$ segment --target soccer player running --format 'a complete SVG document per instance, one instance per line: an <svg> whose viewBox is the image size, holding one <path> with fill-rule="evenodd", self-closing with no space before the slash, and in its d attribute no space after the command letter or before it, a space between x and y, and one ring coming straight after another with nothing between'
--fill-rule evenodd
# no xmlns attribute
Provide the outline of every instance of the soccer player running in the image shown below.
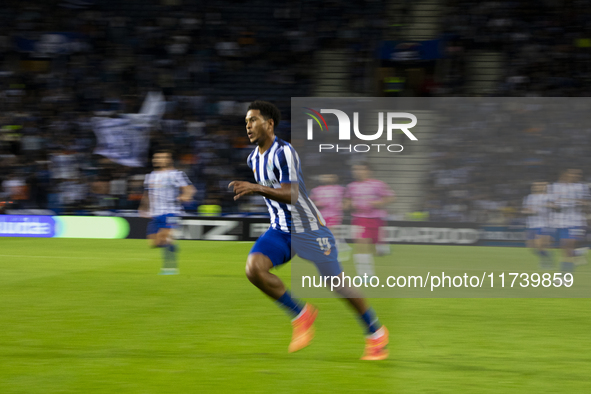
<svg viewBox="0 0 591 394"><path fill-rule="evenodd" d="M338 184L338 175L334 174L322 174L319 178L322 184L311 190L310 197L311 199L319 209L330 231L335 235L337 250L339 254L338 258L341 262L349 260L350 256L351 247L347 244L341 231L341 227L343 218L343 199L345 191L345 187Z"/></svg>
<svg viewBox="0 0 591 394"><path fill-rule="evenodd" d="M552 257L548 249L551 243L551 238L550 214L552 205L552 196L547 193L547 182L533 182L530 194L523 199L523 213L528 215L526 220L527 230L527 245L540 259L540 268L545 269L549 269L553 268L554 264Z"/></svg>
<svg viewBox="0 0 591 394"><path fill-rule="evenodd" d="M145 191L138 210L141 216L152 218L147 227L147 237L150 241L152 247L162 248L163 264L160 275L171 275L178 274L178 268L176 255L178 248L174 241L172 231L178 222L178 216L183 213L182 202L191 202L196 190L184 172L174 168L172 152L164 150L154 152L153 159L154 171L147 175L144 182Z"/></svg>
<svg viewBox="0 0 591 394"><path fill-rule="evenodd" d="M386 206L395 200L394 192L390 189L386 183L371 177L371 169L367 163L354 164L352 169L355 181L348 185L345 195L345 209L351 210L352 224L356 229L355 251L353 257L356 268L359 275L366 275L370 278L375 275L374 258L377 247L380 243L379 230L384 224L384 220L387 216Z"/></svg>
<svg viewBox="0 0 591 394"><path fill-rule="evenodd" d="M589 251L589 247L581 245L586 244L585 239L586 238L587 222L586 217L591 205L591 192L587 183L582 182L582 171L579 169L570 169L572 181L576 186L579 194L578 203L578 209L580 217L580 231L579 229L580 236L575 243L575 248L573 251L575 266L587 264L588 262L587 257L586 257Z"/></svg>
<svg viewBox="0 0 591 394"><path fill-rule="evenodd" d="M296 254L304 259L312 261L322 276L336 276L343 272L338 260L334 236L326 226L321 215L307 194L303 179L299 157L291 145L275 136L274 128L279 124L281 113L271 102L255 101L250 104L246 116L246 129L249 140L257 146L247 159L247 163L253 171L256 182L234 181L230 183L235 195L235 200L247 195L258 194L263 196L271 217L271 226L256 242L248 256L246 266L246 276L253 284L283 307L292 316L293 336L287 351L295 352L309 345L314 335L313 324L317 315L316 307L293 298L282 281L270 271L274 268L288 262ZM388 331L378 320L374 312L358 292L348 287L342 286L337 290L357 312L367 331L366 347L362 360L379 360L387 358Z"/></svg>
<svg viewBox="0 0 591 394"><path fill-rule="evenodd" d="M563 252L563 260L561 263L561 271L564 273L572 273L580 258L584 258L588 248L580 248L576 249L577 243L584 240L586 225L586 220L583 208L588 204L589 198L589 189L586 184L580 183L581 171L577 169L568 169L561 176L558 182L551 185L549 192L552 196L554 204L555 211L553 215L553 221L556 232L556 237Z"/></svg>

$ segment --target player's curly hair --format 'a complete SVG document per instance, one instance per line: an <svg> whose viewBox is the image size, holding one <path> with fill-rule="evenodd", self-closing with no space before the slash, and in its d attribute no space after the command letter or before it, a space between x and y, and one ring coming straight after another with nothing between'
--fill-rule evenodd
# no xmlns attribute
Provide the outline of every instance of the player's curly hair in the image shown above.
<svg viewBox="0 0 591 394"><path fill-rule="evenodd" d="M273 104L269 102L259 100L255 100L249 105L248 110L259 110L262 116L267 120L270 118L272 118L274 122L274 128L277 128L279 123L281 119L281 113L279 109Z"/></svg>

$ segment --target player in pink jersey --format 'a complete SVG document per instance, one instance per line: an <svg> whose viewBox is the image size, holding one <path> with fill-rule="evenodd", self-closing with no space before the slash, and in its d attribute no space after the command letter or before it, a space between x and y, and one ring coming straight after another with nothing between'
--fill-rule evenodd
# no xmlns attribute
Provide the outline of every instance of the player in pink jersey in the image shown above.
<svg viewBox="0 0 591 394"><path fill-rule="evenodd" d="M333 174L324 174L319 177L321 185L311 190L310 197L319 209L329 228L335 226L341 225L343 216L343 198L345 190L345 187L337 184L338 180L338 176Z"/></svg>
<svg viewBox="0 0 591 394"><path fill-rule="evenodd" d="M343 200L345 192L345 187L337 184L339 179L336 174L324 174L319 177L321 185L311 190L310 197L314 202L325 220L327 226L335 236L336 240L336 246L339 253L339 261L345 261L349 259L351 248L345 241L343 236L341 227L343 218Z"/></svg>
<svg viewBox="0 0 591 394"><path fill-rule="evenodd" d="M359 275L367 274L368 277L374 276L374 267L373 256L376 251L376 244L380 244L379 229L384 225L387 214L386 206L395 200L395 194L385 182L371 178L371 169L367 163L353 165L353 175L356 180L346 187L344 207L351 210L352 224L356 229L356 252L353 257Z"/></svg>

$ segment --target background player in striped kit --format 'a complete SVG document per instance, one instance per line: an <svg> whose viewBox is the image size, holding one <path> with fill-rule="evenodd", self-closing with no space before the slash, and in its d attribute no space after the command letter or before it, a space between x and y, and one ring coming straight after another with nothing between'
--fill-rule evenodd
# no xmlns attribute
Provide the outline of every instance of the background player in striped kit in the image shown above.
<svg viewBox="0 0 591 394"><path fill-rule="evenodd" d="M360 275L366 274L370 277L375 275L374 258L376 251L376 245L380 244L379 229L384 225L387 215L386 206L395 201L395 195L388 185L382 181L372 178L370 166L366 163L359 163L352 166L353 175L356 180L348 185L345 194L345 208L351 210L352 224L356 230L355 250L353 256L354 261L357 271Z"/></svg>
<svg viewBox="0 0 591 394"><path fill-rule="evenodd" d="M327 226L335 236L336 240L337 249L339 253L339 261L343 262L349 260L350 256L351 248L346 242L342 233L341 228L343 217L343 200L345 191L345 187L338 184L339 178L337 174L322 174L319 178L321 185L311 190L310 197L319 209L326 222Z"/></svg>
<svg viewBox="0 0 591 394"><path fill-rule="evenodd" d="M531 189L531 194L525 197L523 201L523 213L528 215L526 220L527 230L527 245L540 259L540 268L547 269L553 268L554 264L549 248L552 240L551 233L550 217L552 205L552 196L547 193L547 182L533 182Z"/></svg>
<svg viewBox="0 0 591 394"><path fill-rule="evenodd" d="M152 246L163 248L163 264L160 274L167 275L179 273L176 256L178 248L174 241L172 231L178 221L178 216L183 213L182 202L191 202L196 190L184 172L174 168L171 151L162 150L154 153L153 160L154 171L147 175L144 182L145 190L139 209L140 215L152 218L147 229L147 236Z"/></svg>
<svg viewBox="0 0 591 394"><path fill-rule="evenodd" d="M578 201L580 213L582 220L583 226L580 239L576 240L575 244L575 248L573 251L574 261L575 265L583 265L588 263L587 256L589 249L586 245L587 222L586 218L591 204L591 192L589 188L589 184L582 182L582 169L570 169L572 182L578 185L578 190L580 190L580 197Z"/></svg>
<svg viewBox="0 0 591 394"><path fill-rule="evenodd" d="M232 181L229 186L233 188L236 200L246 195L257 194L264 196L271 218L271 227L256 241L247 258L246 275L251 282L285 309L292 316L293 336L287 351L295 352L309 345L314 335L314 324L318 310L308 303L304 305L298 300L293 298L280 278L270 272L272 268L289 262L294 255L313 262L322 276L337 276L343 272L338 260L334 236L326 226L321 214L307 195L298 155L291 145L275 136L274 128L280 121L281 113L273 104L262 101L254 101L249 107L246 117L246 128L249 141L257 145L246 161L252 170L257 184L241 181ZM343 286L336 290L357 312L367 332L364 360L380 360L388 357L388 331L378 320L373 310L356 290Z"/></svg>
<svg viewBox="0 0 591 394"><path fill-rule="evenodd" d="M588 248L576 248L578 244L584 241L587 226L584 209L589 204L589 188L586 184L580 183L581 171L577 169L567 169L561 176L558 182L551 185L549 189L554 205L554 210L552 220L555 231L555 236L563 252L563 258L561 264L561 271L565 273L574 271L575 263L579 264L584 261Z"/></svg>

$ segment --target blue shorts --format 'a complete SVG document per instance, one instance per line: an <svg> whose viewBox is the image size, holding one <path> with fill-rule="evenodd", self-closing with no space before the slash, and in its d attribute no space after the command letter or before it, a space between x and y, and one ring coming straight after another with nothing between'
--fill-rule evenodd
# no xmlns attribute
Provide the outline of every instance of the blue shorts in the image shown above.
<svg viewBox="0 0 591 394"><path fill-rule="evenodd" d="M585 237L585 227L581 226L575 226L577 227L561 228L556 228L556 235L558 240L566 239L583 240Z"/></svg>
<svg viewBox="0 0 591 394"><path fill-rule="evenodd" d="M175 214L169 213L171 214L167 214L153 217L152 220L148 224L146 233L149 235L156 234L160 229L164 228L168 229L173 228L178 224L179 220L178 216Z"/></svg>
<svg viewBox="0 0 591 394"><path fill-rule="evenodd" d="M320 227L318 230L295 234L286 233L276 229L270 228L257 240L249 254L260 253L266 256L270 259L274 266L278 266L289 262L293 256L297 255L302 258L310 261L314 263L322 276L334 276L338 275L342 272L342 268L337 258L338 254L335 239L332 233L325 227Z"/></svg>

